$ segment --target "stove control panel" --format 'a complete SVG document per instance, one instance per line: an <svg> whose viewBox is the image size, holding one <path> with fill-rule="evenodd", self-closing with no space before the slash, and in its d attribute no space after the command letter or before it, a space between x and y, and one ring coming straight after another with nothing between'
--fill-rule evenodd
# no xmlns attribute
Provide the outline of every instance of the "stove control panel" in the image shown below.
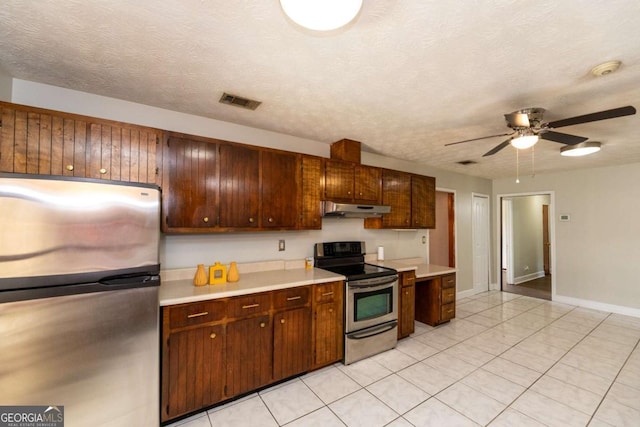
<svg viewBox="0 0 640 427"><path fill-rule="evenodd" d="M317 243L315 246L315 257L345 257L357 255L363 255L366 253L365 242L361 241L350 241L346 242L335 242Z"/></svg>

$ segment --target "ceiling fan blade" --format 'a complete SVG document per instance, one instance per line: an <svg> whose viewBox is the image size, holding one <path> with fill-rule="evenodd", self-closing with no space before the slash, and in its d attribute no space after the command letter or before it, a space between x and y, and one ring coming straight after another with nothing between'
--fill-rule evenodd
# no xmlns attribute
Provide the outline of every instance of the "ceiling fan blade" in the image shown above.
<svg viewBox="0 0 640 427"><path fill-rule="evenodd" d="M588 138L569 134L550 131L546 131L548 132L540 133L540 138L564 144L570 145L574 145L579 143L588 140Z"/></svg>
<svg viewBox="0 0 640 427"><path fill-rule="evenodd" d="M590 122L604 120L636 114L636 110L632 105L618 108L574 117L560 120L548 123L548 128L556 128L568 126Z"/></svg>
<svg viewBox="0 0 640 427"><path fill-rule="evenodd" d="M449 143L445 144L445 146L455 145L458 144L470 142L485 139L497 137L507 136L513 134L511 133L506 133L504 134L494 135L482 137L471 139Z"/></svg>
<svg viewBox="0 0 640 427"><path fill-rule="evenodd" d="M500 144L495 147L491 150L484 154L483 157L485 157L493 155L509 145L511 141L511 138L504 141Z"/></svg>
<svg viewBox="0 0 640 427"><path fill-rule="evenodd" d="M509 123L510 127L523 127L527 128L531 126L530 125L528 114L522 113L512 113L504 115L507 122Z"/></svg>

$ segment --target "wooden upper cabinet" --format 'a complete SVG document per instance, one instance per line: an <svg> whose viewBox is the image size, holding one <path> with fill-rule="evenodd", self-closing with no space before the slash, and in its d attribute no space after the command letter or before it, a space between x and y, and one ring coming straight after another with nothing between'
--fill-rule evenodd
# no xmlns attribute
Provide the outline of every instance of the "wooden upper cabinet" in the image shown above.
<svg viewBox="0 0 640 427"><path fill-rule="evenodd" d="M381 169L363 165L355 165L352 163L336 160L326 160L325 165L325 200L340 201L351 203L361 203L376 204L380 203L381 189L380 183Z"/></svg>
<svg viewBox="0 0 640 427"><path fill-rule="evenodd" d="M411 202L412 210L411 218L413 228L435 228L435 178L418 175L412 175L411 180Z"/></svg>
<svg viewBox="0 0 640 427"><path fill-rule="evenodd" d="M382 224L383 228L411 228L411 175L406 173L384 169L382 181L382 199L383 205L389 205L391 208L391 213L383 215L382 220Z"/></svg>
<svg viewBox="0 0 640 427"><path fill-rule="evenodd" d="M381 200L381 171L379 168L361 165L356 165L354 170L355 182L355 201L371 203L372 204L379 204Z"/></svg>
<svg viewBox="0 0 640 427"><path fill-rule="evenodd" d="M352 164L347 162L330 160L326 160L325 165L325 189L324 200L340 201L351 201L354 196L354 169Z"/></svg>
<svg viewBox="0 0 640 427"><path fill-rule="evenodd" d="M222 144L220 148L220 213L219 226L233 228L259 228L259 179L260 151L253 148L238 145Z"/></svg>
<svg viewBox="0 0 640 427"><path fill-rule="evenodd" d="M4 172L97 178L131 182L158 183L157 147L161 134L160 130L47 110L0 102L0 170Z"/></svg>
<svg viewBox="0 0 640 427"><path fill-rule="evenodd" d="M218 211L218 170L217 155L218 145L207 141L174 137L169 137L166 148L163 187L164 231L180 231L180 229L193 229L210 228L216 226Z"/></svg>
<svg viewBox="0 0 640 427"><path fill-rule="evenodd" d="M295 228L299 217L299 200L298 195L300 180L299 156L294 153L281 152L264 150L261 154L261 160L260 164L261 178L260 186L261 190L261 197L260 204L262 212L261 217L261 227L266 228Z"/></svg>
<svg viewBox="0 0 640 427"><path fill-rule="evenodd" d="M301 212L299 228L304 229L321 229L322 223L322 209L321 205L322 193L322 158L304 155L301 157L301 169L302 171L300 191L301 201Z"/></svg>

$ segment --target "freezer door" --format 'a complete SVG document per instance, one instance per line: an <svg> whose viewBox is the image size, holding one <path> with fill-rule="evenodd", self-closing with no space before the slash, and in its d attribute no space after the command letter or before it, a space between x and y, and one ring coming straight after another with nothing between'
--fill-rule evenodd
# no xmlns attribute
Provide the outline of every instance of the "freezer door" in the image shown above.
<svg viewBox="0 0 640 427"><path fill-rule="evenodd" d="M99 426L104 427L157 427L159 423L159 385L158 286L126 290L92 293L0 304L0 402L4 405L51 405L64 406L65 427Z"/></svg>
<svg viewBox="0 0 640 427"><path fill-rule="evenodd" d="M53 179L49 177L0 174L0 290L29 287L52 286L63 284L89 282L99 280L110 272L144 272L150 266L156 266L160 263L158 253L160 233L160 192L156 186L138 184L134 185L99 182L95 180L85 180ZM14 280L27 277L30 280Z"/></svg>

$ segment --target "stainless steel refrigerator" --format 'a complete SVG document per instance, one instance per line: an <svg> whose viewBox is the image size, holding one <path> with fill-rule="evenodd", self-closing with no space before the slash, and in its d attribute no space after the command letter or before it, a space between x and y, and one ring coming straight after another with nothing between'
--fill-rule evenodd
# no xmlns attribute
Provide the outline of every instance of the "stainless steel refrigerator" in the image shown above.
<svg viewBox="0 0 640 427"><path fill-rule="evenodd" d="M0 406L51 406L64 415L64 427L108 426L159 426L159 309L158 304L159 268L160 192L156 186L84 179L72 179L10 174L0 174Z"/></svg>

